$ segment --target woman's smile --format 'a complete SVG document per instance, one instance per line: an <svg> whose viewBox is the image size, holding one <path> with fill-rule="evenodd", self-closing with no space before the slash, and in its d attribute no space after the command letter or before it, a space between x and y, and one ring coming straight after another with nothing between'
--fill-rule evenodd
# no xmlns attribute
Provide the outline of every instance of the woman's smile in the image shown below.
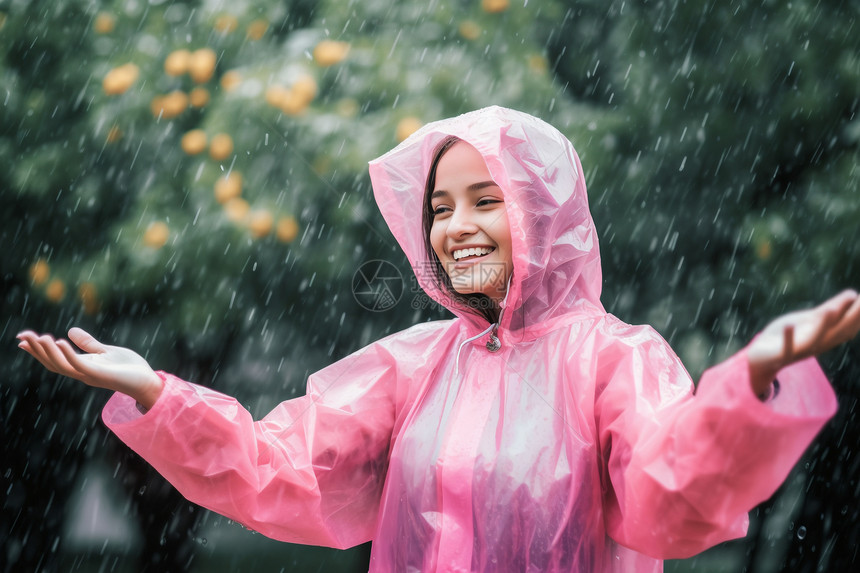
<svg viewBox="0 0 860 573"><path fill-rule="evenodd" d="M464 248L462 247L452 251L452 256L456 261L461 262L467 260L475 260L491 253L496 249L493 247L482 247L470 248L472 247Z"/></svg>

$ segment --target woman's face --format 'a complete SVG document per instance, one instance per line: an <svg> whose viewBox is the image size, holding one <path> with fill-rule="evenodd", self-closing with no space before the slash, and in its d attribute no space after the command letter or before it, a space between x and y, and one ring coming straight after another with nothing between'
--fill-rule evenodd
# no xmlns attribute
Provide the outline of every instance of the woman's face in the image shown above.
<svg viewBox="0 0 860 573"><path fill-rule="evenodd" d="M503 192L492 179L483 157L473 146L461 141L447 150L438 163L434 187L431 194L432 223L430 231L430 242L438 258L448 275L455 290L461 294L482 293L498 302L504 298L508 281L513 269L510 232Z"/></svg>

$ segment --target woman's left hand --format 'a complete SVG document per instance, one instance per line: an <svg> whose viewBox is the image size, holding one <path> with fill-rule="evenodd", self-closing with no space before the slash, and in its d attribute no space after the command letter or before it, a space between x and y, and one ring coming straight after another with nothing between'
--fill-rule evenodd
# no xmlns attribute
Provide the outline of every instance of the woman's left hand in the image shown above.
<svg viewBox="0 0 860 573"><path fill-rule="evenodd" d="M772 322L757 336L751 341L746 350L750 370L751 384L756 395L761 396L766 395L770 385L780 369L805 358L821 354L855 337L860 329L860 297L856 291L847 290L816 307L783 315Z"/></svg>

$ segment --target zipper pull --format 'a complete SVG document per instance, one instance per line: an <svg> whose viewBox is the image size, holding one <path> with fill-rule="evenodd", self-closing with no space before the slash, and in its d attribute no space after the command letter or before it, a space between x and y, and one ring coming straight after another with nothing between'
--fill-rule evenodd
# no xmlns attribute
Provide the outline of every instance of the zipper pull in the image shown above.
<svg viewBox="0 0 860 573"><path fill-rule="evenodd" d="M497 323L493 329L492 333L490 335L489 339L486 344L487 350L491 352L497 352L501 347L501 343L499 339L496 334L498 327Z"/></svg>

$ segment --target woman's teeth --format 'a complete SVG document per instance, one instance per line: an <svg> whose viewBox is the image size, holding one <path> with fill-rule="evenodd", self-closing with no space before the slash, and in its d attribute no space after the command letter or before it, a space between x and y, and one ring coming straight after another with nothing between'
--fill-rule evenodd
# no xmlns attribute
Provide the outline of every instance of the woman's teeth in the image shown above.
<svg viewBox="0 0 860 573"><path fill-rule="evenodd" d="M476 256L482 256L491 253L495 248L470 248L468 249L461 249L453 251L452 255L455 261L460 260L467 257Z"/></svg>

